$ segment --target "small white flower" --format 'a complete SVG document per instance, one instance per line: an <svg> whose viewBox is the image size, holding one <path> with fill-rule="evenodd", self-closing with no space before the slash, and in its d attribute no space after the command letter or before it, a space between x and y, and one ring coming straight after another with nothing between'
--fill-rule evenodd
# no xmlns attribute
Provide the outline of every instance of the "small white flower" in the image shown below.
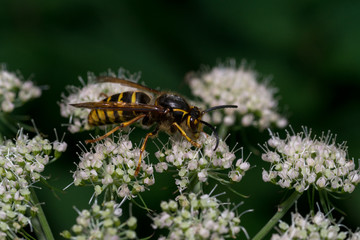
<svg viewBox="0 0 360 240"><path fill-rule="evenodd" d="M211 120L214 124L218 124L222 123L227 126L233 126L239 115L242 126L254 126L262 130L269 127L273 124L280 128L286 127L288 121L277 112L278 102L274 96L276 89L271 88L265 83L260 83L258 75L255 71L248 69L243 65L237 67L235 60L230 60L228 64L224 64L214 67L210 71L204 72L196 76L192 76L189 80L190 87L194 95L201 98L202 102L208 107L227 104L233 104L239 107L236 109L227 109L222 112L218 111L211 114L212 118Z"/></svg>
<svg viewBox="0 0 360 240"><path fill-rule="evenodd" d="M12 112L15 107L14 103L6 99L1 103L1 107L2 111L7 112Z"/></svg>
<svg viewBox="0 0 360 240"><path fill-rule="evenodd" d="M198 178L200 182L206 182L207 178L207 173L205 169L201 170L198 174Z"/></svg>
<svg viewBox="0 0 360 240"><path fill-rule="evenodd" d="M249 162L242 162L240 165L236 164L236 166L238 166L241 170L245 171L249 170L250 166Z"/></svg>
<svg viewBox="0 0 360 240"><path fill-rule="evenodd" d="M265 170L263 170L262 173L262 178L264 182L270 182L271 180L269 173Z"/></svg>
<svg viewBox="0 0 360 240"><path fill-rule="evenodd" d="M137 219L133 216L124 222L120 221L120 218L122 214L122 210L118 204L113 201L108 201L110 202L105 202L100 206L96 203L92 206L90 210L77 211L79 215L76 220L76 224L71 228L72 232L68 231L63 231L61 234L64 238L69 239L108 239L115 240L120 239L119 236L125 233L127 238L125 239L136 239L136 235L135 231L137 224Z"/></svg>
<svg viewBox="0 0 360 240"><path fill-rule="evenodd" d="M127 91L133 91L134 88L127 87L120 84L112 83L96 83L96 76L92 73L88 73L87 80L87 84L80 76L81 87L71 86L67 86L68 95L62 94L62 99L60 103L60 111L62 116L69 119L68 130L73 133L84 130L89 130L90 128L87 121L90 110L83 108L76 108L68 104L87 102L96 102L101 100L105 98L104 94L107 96ZM136 82L140 79L140 74L130 74L123 69L119 69L119 71L117 75L109 70L108 75L110 76L117 77L125 79L130 79L128 80Z"/></svg>
<svg viewBox="0 0 360 240"><path fill-rule="evenodd" d="M241 181L243 176L237 171L233 171L229 172L229 178L234 182L239 182Z"/></svg>
<svg viewBox="0 0 360 240"><path fill-rule="evenodd" d="M188 195L181 195L176 198L177 202L171 200L168 202L161 202L162 212L153 216L153 223L152 225L154 229L167 229L168 231L167 236L163 237L163 239L219 239L236 238L241 229L245 232L244 228L240 226L240 219L236 212L232 210L222 207L226 205L220 202L219 200L206 194L198 196L192 193Z"/></svg>
<svg viewBox="0 0 360 240"><path fill-rule="evenodd" d="M57 139L55 142L54 140L53 146L54 150L58 151L59 152L65 152L67 148L67 146L66 142L59 142Z"/></svg>
<svg viewBox="0 0 360 240"><path fill-rule="evenodd" d="M355 231L357 232L351 233L350 234L349 240L360 240L360 230Z"/></svg>
<svg viewBox="0 0 360 240"><path fill-rule="evenodd" d="M219 172L225 172L228 176L229 180L237 182L240 181L245 174L250 168L250 164L246 161L243 160L243 156L236 161L235 150L230 151L229 148L224 141L220 139L217 149L214 152L214 147L216 143L216 139L214 136L210 136L202 132L200 135L199 139L196 140L202 147L198 149L194 147L185 139L178 139L176 137L170 137L170 141L159 151L155 155L160 162L154 166L157 172L163 172L165 168L173 168L177 170L180 178L175 181L181 191L189 183L188 178L193 175L197 176L197 179L202 182L207 181L208 177ZM244 154L240 151L242 156Z"/></svg>
<svg viewBox="0 0 360 240"><path fill-rule="evenodd" d="M29 188L34 184L39 181L47 163L51 160L55 159L50 141L39 136L31 139L20 129L15 140L8 140L0 144L0 162L1 180L0 189L0 239L6 239L1 237L3 233L14 239L17 232L22 228L28 225L31 217L30 212L37 213L37 207L32 205Z"/></svg>
<svg viewBox="0 0 360 240"><path fill-rule="evenodd" d="M12 112L15 108L32 99L40 97L41 93L41 89L33 84L33 82L29 81L22 82L21 77L14 73L8 71L3 67L2 69L0 66L0 112Z"/></svg>
<svg viewBox="0 0 360 240"><path fill-rule="evenodd" d="M89 184L93 185L97 196L98 195L105 190L108 189L121 197L131 197L140 192L143 192L149 186L153 185L155 181L153 174L153 167L145 163L147 154L145 151L142 156L142 163L139 175L135 178L135 170L139 158L140 150L137 148L128 148L133 145L128 144L129 140L129 135L123 135L119 133L119 135L112 138L114 139L108 138L93 145L89 151L80 153L80 161L77 166L77 170L73 173L74 185L85 185Z"/></svg>
<svg viewBox="0 0 360 240"><path fill-rule="evenodd" d="M342 225L338 224L334 221L326 218L324 214L319 211L314 215L309 213L306 217L302 217L299 213L292 213L291 215L292 223L290 224L280 221L279 228L279 234L273 234L271 238L272 240L283 239L346 239L352 239L350 238L346 238L349 233L346 228Z"/></svg>
<svg viewBox="0 0 360 240"><path fill-rule="evenodd" d="M20 89L19 96L20 100L23 102L29 101L30 99L40 97L41 95L41 91L39 87L34 86L33 82L29 81L27 81L22 84Z"/></svg>
<svg viewBox="0 0 360 240"><path fill-rule="evenodd" d="M311 138L311 132L307 128L303 128L304 131L292 136L288 131L286 139L282 139L277 135L270 132L271 138L268 143L264 148L265 153L262 154L262 160L272 163L268 171L263 170L263 180L277 184L284 188L294 188L299 192L305 191L311 185L317 188L337 192L352 192L357 184L360 182L360 173L359 169L355 169L355 165L353 160L348 160L346 144L336 144L330 133L323 135L319 138ZM277 177L270 177L271 175Z"/></svg>

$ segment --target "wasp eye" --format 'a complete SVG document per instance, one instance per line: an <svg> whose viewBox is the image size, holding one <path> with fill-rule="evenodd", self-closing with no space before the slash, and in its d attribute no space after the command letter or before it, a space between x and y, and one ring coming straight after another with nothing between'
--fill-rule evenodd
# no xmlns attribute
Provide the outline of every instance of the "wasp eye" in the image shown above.
<svg viewBox="0 0 360 240"><path fill-rule="evenodd" d="M191 118L190 121L190 125L192 129L194 132L198 132L199 122L197 118Z"/></svg>

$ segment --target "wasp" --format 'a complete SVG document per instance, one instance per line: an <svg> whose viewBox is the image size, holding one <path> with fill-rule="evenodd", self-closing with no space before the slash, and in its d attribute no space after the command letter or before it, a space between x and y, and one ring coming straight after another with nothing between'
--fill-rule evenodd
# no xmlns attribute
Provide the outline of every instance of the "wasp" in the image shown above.
<svg viewBox="0 0 360 240"><path fill-rule="evenodd" d="M140 150L140 154L135 174L136 177L140 170L142 155L145 149L149 137L156 137L159 131L164 131L171 135L178 132L189 142L195 147L200 148L201 146L195 141L203 130L203 125L210 127L216 138L216 143L214 151L217 149L219 142L219 137L214 126L202 120L202 116L206 113L214 110L226 108L237 108L237 105L221 105L202 110L195 106L191 106L182 96L174 93L160 91L123 79L108 76L98 78L98 82L106 82L117 83L140 90L138 91L127 91L109 96L98 102L89 102L70 104L75 107L91 109L87 119L90 126L97 126L111 124L120 124L102 136L84 142L89 143L93 143L102 140L120 129L128 126L140 120L143 126L155 126L154 130L148 133L145 137ZM149 93L154 96L149 97Z"/></svg>

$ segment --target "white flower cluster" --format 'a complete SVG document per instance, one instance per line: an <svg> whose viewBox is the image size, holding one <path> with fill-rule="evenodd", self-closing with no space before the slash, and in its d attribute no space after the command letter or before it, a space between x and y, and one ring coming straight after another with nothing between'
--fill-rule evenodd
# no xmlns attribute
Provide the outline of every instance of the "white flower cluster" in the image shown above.
<svg viewBox="0 0 360 240"><path fill-rule="evenodd" d="M153 167L145 163L146 152L143 153L141 169L139 175L135 178L135 170L137 166L140 152L140 148L134 148L132 143L129 139L129 135L119 135L116 142L113 138L107 138L102 141L92 145L91 150L81 153L79 162L76 170L73 175L75 186L90 184L94 186L95 195L97 196L107 189L115 193L120 197L132 197L138 193L145 191L146 188L154 184L155 180L153 173Z"/></svg>
<svg viewBox="0 0 360 240"><path fill-rule="evenodd" d="M90 210L86 210L78 211L79 215L76 220L76 224L71 227L72 233L69 231L64 231L60 234L66 239L79 240L86 240L90 239L95 240L112 239L110 240L131 239L136 239L137 237L135 230L137 226L137 219L134 217L130 217L127 221L123 222L119 221L122 214L122 210L118 204L113 201L109 201L100 206L96 203L92 206Z"/></svg>
<svg viewBox="0 0 360 240"><path fill-rule="evenodd" d="M269 170L263 170L262 177L265 182L271 182L285 188L295 188L296 191L301 192L307 190L311 184L318 189L325 189L329 191L340 192L346 192L351 193L360 181L360 171L355 169L355 164L353 160L349 160L347 154L347 148L344 143L340 145L336 144L334 139L329 132L325 137L324 133L320 138L312 138L310 133L305 127L301 133L291 135L288 131L286 139L282 139L277 135L270 132L271 138L265 146L265 153L261 155L263 160L272 163Z"/></svg>
<svg viewBox="0 0 360 240"><path fill-rule="evenodd" d="M15 108L20 106L31 99L35 98L40 97L41 93L41 89L34 85L32 81L24 81L26 82L21 81L19 77L14 73L8 71L4 69L0 69L0 112L12 112Z"/></svg>
<svg viewBox="0 0 360 240"><path fill-rule="evenodd" d="M180 195L177 199L177 201L171 200L167 202L163 201L161 204L162 212L153 216L153 229L167 229L168 233L166 237L163 236L158 239L162 240L167 239L220 239L236 238L242 229L246 233L244 229L240 224L240 216L232 210L224 208L222 211L221 208L224 204L217 199L206 194L199 196L191 192L188 196Z"/></svg>
<svg viewBox="0 0 360 240"><path fill-rule="evenodd" d="M16 141L7 140L0 145L0 232L0 239L4 239L8 237L13 240L19 230L30 223L29 210L33 213L37 212L37 207L32 204L30 197L30 192L29 187L42 178L41 174L44 170L45 166L49 161L54 159L53 154L59 156L59 150L65 150L65 148L55 150L55 143L50 143L47 139L37 136L31 139L20 130ZM67 143L61 143L63 146Z"/></svg>
<svg viewBox="0 0 360 240"><path fill-rule="evenodd" d="M269 127L273 124L281 128L287 126L287 120L277 112L278 102L274 97L275 90L271 88L265 83L260 83L257 79L258 77L255 71L249 70L243 66L237 67L233 59L227 66L221 65L215 67L209 71L203 73L199 76L189 77L189 83L193 94L201 99L208 107L220 105L231 104L239 106L235 109L224 109L224 114L220 111L216 111L211 114L211 121L215 124L223 124L227 126L232 126L240 118L241 124L246 127L249 126L254 126L262 130Z"/></svg>
<svg viewBox="0 0 360 240"><path fill-rule="evenodd" d="M350 232L350 236L348 240L360 240L360 230L355 231L357 232L351 233Z"/></svg>
<svg viewBox="0 0 360 240"><path fill-rule="evenodd" d="M214 147L216 144L216 139L213 135L210 136L202 132L198 140L197 141L202 147L198 149L193 147L185 138L175 139L170 136L169 147L165 145L162 150L155 153L155 155L160 162L154 166L157 172L161 172L168 169L169 166L175 168L178 172L178 176L181 179L176 179L176 183L180 189L184 189L189 185L191 177L196 176L200 182L206 182L209 176L210 177L223 180L222 177L224 174L222 170L228 171L226 175L231 181L239 182L245 174L246 171L250 169L250 164L242 158L237 159L234 150L230 151L228 145L222 140L219 141L219 145L214 152Z"/></svg>
<svg viewBox="0 0 360 240"><path fill-rule="evenodd" d="M68 129L71 133L78 132L84 130L89 130L90 128L87 121L90 109L81 108L77 108L68 104L80 103L85 102L96 102L101 100L105 98L105 95L109 96L126 91L133 91L134 88L127 87L120 84L112 83L97 83L96 76L92 73L88 73L87 83L80 77L79 79L82 85L81 87L72 86L67 86L68 95L62 94L62 100L60 103L60 107L61 117L69 118ZM134 74L130 75L126 70L120 69L117 76L113 72L109 71L108 76L116 77L125 79L136 82L140 79L140 74Z"/></svg>
<svg viewBox="0 0 360 240"><path fill-rule="evenodd" d="M356 234L349 233L349 237L347 231L342 231L341 228L343 225L338 224L326 217L323 213L319 211L314 215L310 214L303 218L299 213L292 213L291 222L291 226L280 220L279 226L280 234L272 234L271 240L310 239L330 239L339 240L343 239L354 240L356 239Z"/></svg>

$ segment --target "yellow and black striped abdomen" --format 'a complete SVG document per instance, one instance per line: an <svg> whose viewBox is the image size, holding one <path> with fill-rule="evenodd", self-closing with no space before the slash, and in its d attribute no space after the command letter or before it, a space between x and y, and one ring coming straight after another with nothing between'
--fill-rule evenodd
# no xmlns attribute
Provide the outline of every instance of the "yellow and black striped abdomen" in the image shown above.
<svg viewBox="0 0 360 240"><path fill-rule="evenodd" d="M112 110L92 109L88 116L88 121L89 125L94 126L110 124L119 123L131 120L139 114L139 113L132 111ZM129 91L113 95L102 100L104 102L116 102L135 103L148 104L151 100L149 96L142 92Z"/></svg>

